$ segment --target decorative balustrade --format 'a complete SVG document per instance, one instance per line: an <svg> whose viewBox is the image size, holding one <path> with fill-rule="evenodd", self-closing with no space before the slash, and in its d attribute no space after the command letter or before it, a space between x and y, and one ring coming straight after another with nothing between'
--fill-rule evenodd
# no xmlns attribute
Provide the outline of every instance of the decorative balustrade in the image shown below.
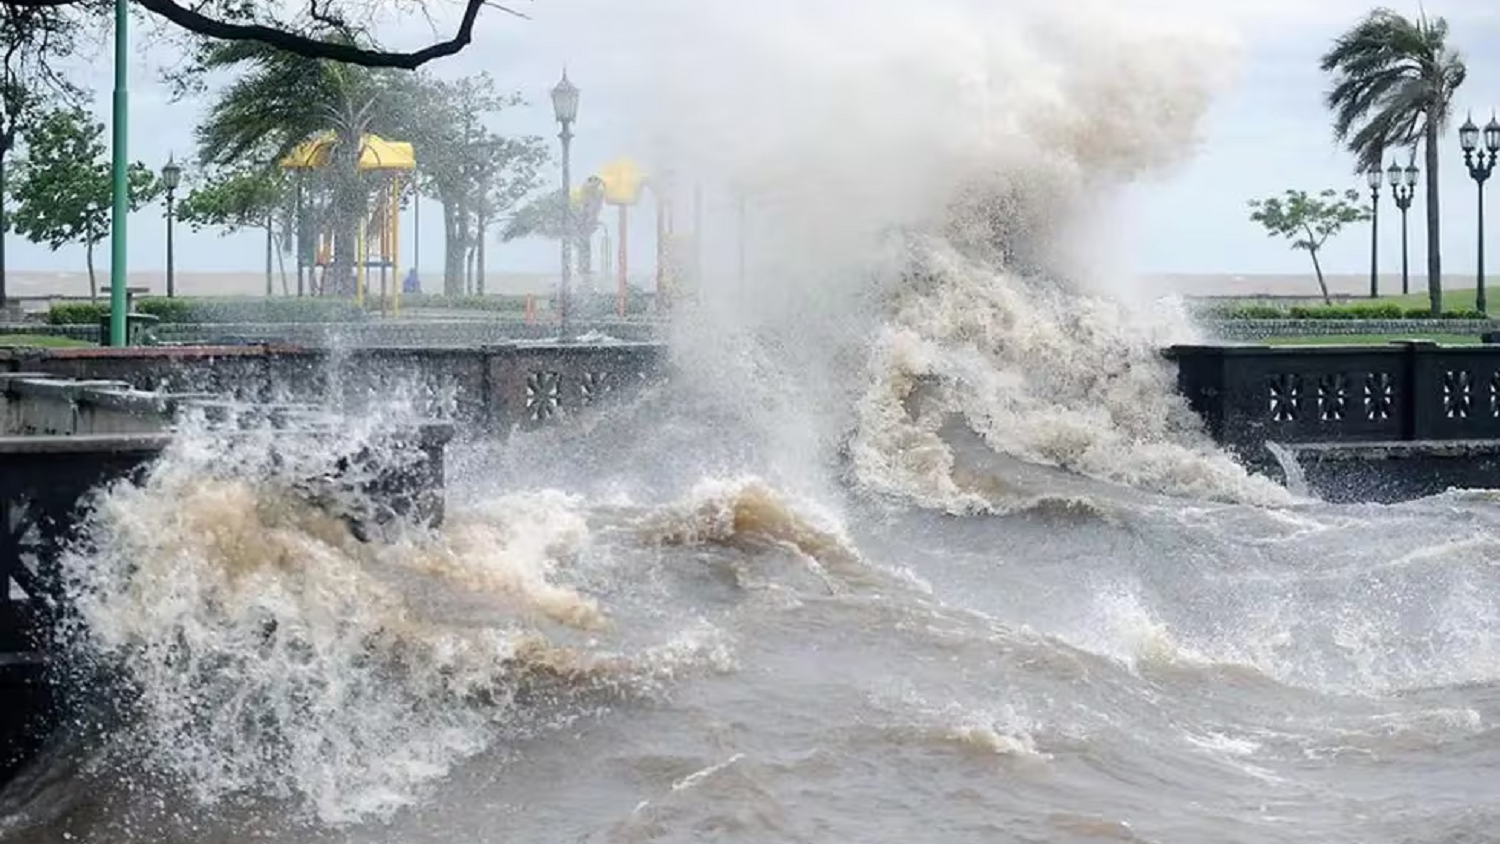
<svg viewBox="0 0 1500 844"><path fill-rule="evenodd" d="M1396 500L1437 493L1449 488L1500 488L1500 345L1442 346L1426 341L1404 341L1383 346L1176 346L1164 353L1179 365L1178 388L1203 419L1209 433L1253 467L1283 477L1306 476L1313 492L1334 500Z"/></svg>
<svg viewBox="0 0 1500 844"><path fill-rule="evenodd" d="M250 402L294 401L350 409L398 397L423 405L422 412L462 424L462 433L473 436L494 436L559 423L606 400L622 399L663 372L665 355L662 345L650 343L515 343L471 348L393 348L315 349L285 346L96 348L0 350L0 371L25 371L81 380L109 380L142 390L227 396Z"/></svg>
<svg viewBox="0 0 1500 844"><path fill-rule="evenodd" d="M1500 345L1442 346L1428 342L1409 341L1382 346L1336 347L1176 346L1165 353L1179 365L1179 388L1219 442L1236 446L1256 446L1269 440L1277 443L1500 439Z"/></svg>

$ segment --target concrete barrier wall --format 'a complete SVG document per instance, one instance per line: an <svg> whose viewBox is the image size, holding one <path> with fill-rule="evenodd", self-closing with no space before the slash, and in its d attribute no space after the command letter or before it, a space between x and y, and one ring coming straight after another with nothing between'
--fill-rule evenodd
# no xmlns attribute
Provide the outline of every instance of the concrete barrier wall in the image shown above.
<svg viewBox="0 0 1500 844"><path fill-rule="evenodd" d="M305 402L357 411L377 404L404 406L418 416L462 422L465 433L484 436L554 424L602 402L616 400L663 374L665 350L657 344L513 344L462 349L377 347L340 350L279 346L86 348L70 349L0 349L0 372L30 372L83 381L117 381L139 390L220 396L250 403Z"/></svg>

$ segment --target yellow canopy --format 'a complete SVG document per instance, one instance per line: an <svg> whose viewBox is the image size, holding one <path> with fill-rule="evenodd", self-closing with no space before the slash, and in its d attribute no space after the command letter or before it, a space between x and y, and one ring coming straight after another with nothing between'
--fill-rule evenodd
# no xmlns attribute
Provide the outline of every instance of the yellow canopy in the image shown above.
<svg viewBox="0 0 1500 844"><path fill-rule="evenodd" d="M388 141L376 135L367 133L363 135L358 169L362 171L375 170L414 170L416 165L414 149L410 143ZM325 167L337 138L334 132L321 132L299 145L281 161L281 167L288 169L311 169Z"/></svg>
<svg viewBox="0 0 1500 844"><path fill-rule="evenodd" d="M608 163L600 170L599 175L605 184L605 201L612 205L633 205L639 200L642 188L646 180L646 175L636 162L627 158L621 158Z"/></svg>

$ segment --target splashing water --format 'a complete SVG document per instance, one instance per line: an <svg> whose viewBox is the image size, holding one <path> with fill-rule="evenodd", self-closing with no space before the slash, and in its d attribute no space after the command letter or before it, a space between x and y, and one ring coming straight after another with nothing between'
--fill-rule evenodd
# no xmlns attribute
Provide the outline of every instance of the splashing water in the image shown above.
<svg viewBox="0 0 1500 844"><path fill-rule="evenodd" d="M725 397L789 466L823 463L832 449L849 448L853 481L862 488L955 512L1007 506L953 478L951 449L931 430L956 412L999 454L1169 493L1272 503L1291 500L1277 487L1251 479L1209 443L1173 390L1171 367L1156 350L1194 337L1184 315L1170 307L1126 306L1114 294L1129 292L1100 243L1097 200L1131 181L1167 172L1189 155L1211 96L1230 79L1226 30L1206 28L1201 16L1141 15L1128 4L980 3L950 0L915 5L889 2L819 7L773 0L749 10L664 1L635 10L608 35L638 45L627 64L582 21L610 14L595 4L569 19L601 64L608 95L629 103L638 144L677 179L727 187L721 202L750 208L745 230L722 212L708 222L711 235L703 311L675 337L682 379ZM941 397L927 419L909 420L901 407L919 378L939 382ZM736 238L745 237L752 284L735 280ZM817 490L820 479L774 474L775 480Z"/></svg>
<svg viewBox="0 0 1500 844"><path fill-rule="evenodd" d="M326 455L227 460L215 437L188 431L144 483L107 490L69 559L86 650L130 682L129 721L112 750L214 812L246 800L256 836L293 844L349 833L358 841L565 840L972 840L987 838L1280 841L1294 828L1323 841L1442 840L1422 825L1438 818L1461 834L1488 827L1496 808L1464 787L1497 762L1496 571L1486 562L1500 529L1485 500L1452 496L1395 508L1332 508L1295 498L1214 448L1179 395L1159 347L1195 336L1173 303L1150 301L1118 274L1099 216L1119 187L1166 174L1190 155L1204 111L1228 79L1223 40L1198 15L1205 5L947 1L724 4L587 1L537 9L538 33L562 33L591 66L591 96L620 104L635 150L712 193L699 302L672 325L675 381L597 423L480 445L450 462L449 522L358 542L337 513L289 490L284 473L325 469ZM87 840L201 841L200 812L178 837L101 822ZM745 197L747 274L738 277L734 210ZM315 832L279 827L287 805Z"/></svg>
<svg viewBox="0 0 1500 844"><path fill-rule="evenodd" d="M281 481L301 468L282 457L274 474L247 453L226 461L226 452L261 446L220 440L213 449L196 437L184 437L139 485L122 482L103 495L84 528L89 541L64 558L87 651L130 683L130 729L115 748L129 766L144 764L207 806L238 795L283 799L322 823L345 824L412 805L425 785L501 737L517 738L563 727L601 701L651 697L666 679L732 664L720 631L700 618L669 620L654 631L642 621L621 632L605 606L568 582L617 577L588 559L595 530L625 531L639 547L716 545L787 550L829 585L861 575L862 561L837 531L799 513L759 480L709 484L668 508L595 507L555 490L511 493L453 510L440 532L411 530L374 544L356 540L343 519L288 490Z"/></svg>

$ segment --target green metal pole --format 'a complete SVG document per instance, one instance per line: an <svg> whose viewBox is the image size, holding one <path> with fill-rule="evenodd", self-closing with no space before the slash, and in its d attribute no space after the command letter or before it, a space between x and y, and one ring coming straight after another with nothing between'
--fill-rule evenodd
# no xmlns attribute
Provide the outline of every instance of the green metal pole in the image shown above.
<svg viewBox="0 0 1500 844"><path fill-rule="evenodd" d="M127 166L128 146L128 0L114 0L115 24L114 58L115 62L112 126L112 210L111 231L110 346L123 348L127 343L126 321L127 255L128 175Z"/></svg>

